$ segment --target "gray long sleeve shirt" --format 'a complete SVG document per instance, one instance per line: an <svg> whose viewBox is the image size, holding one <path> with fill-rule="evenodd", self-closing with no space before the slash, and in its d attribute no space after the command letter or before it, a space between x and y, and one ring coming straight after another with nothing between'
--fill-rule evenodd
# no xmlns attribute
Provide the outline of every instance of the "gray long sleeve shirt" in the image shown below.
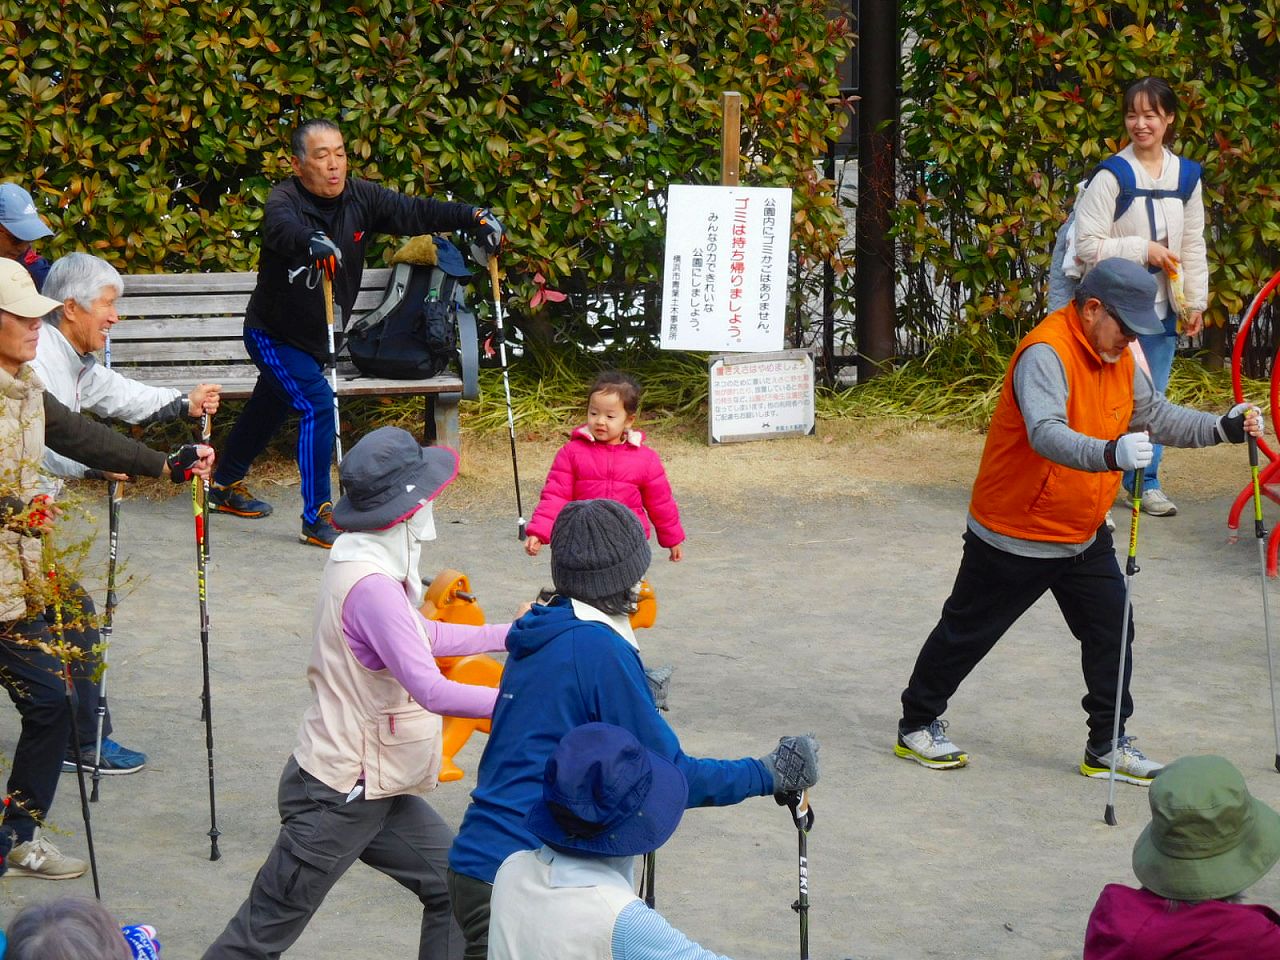
<svg viewBox="0 0 1280 960"><path fill-rule="evenodd" d="M1029 443L1036 453L1049 460L1079 470L1099 473L1109 470L1104 456L1108 441L1074 431L1067 423L1068 386L1063 362L1050 344L1033 344L1024 350L1012 372L1015 396L1025 422ZM1153 442L1180 447L1201 447L1220 443L1219 416L1172 404L1154 388L1148 373L1134 364L1134 410L1127 432L1148 431ZM1033 558L1052 558L1076 556L1093 544L1094 536L1079 544L1028 540L1004 535L986 528L970 514L967 521L968 529L987 544L1005 552Z"/></svg>

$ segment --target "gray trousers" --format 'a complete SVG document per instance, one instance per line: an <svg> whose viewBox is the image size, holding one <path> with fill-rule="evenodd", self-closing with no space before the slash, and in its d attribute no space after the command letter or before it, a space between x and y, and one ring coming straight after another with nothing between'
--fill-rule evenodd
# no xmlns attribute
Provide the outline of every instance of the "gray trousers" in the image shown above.
<svg viewBox="0 0 1280 960"><path fill-rule="evenodd" d="M249 896L215 943L204 954L205 960L274 960L297 940L333 885L357 859L382 872L413 892L424 906L418 960L461 960L463 938L452 916L446 884L447 857L454 833L421 797L405 796L368 800L362 797L349 801L307 773L290 756L280 780L278 802L282 825L276 844L254 880ZM334 952L344 957L363 932L352 930L352 943Z"/></svg>

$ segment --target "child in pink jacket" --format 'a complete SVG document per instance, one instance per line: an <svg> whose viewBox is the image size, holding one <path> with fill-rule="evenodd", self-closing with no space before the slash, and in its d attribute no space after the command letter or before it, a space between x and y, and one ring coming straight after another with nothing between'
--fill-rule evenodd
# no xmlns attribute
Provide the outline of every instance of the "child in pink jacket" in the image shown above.
<svg viewBox="0 0 1280 960"><path fill-rule="evenodd" d="M633 427L642 390L635 378L618 371L603 372L592 385L588 398L587 423L574 430L569 441L559 450L550 469L538 505L528 525L525 551L535 557L543 544L550 541L552 527L562 507L569 501L600 498L617 500L635 513L648 537L651 521L660 546L668 548L671 561L680 562L685 534L679 520L679 512L660 458L652 449L643 445L644 435Z"/></svg>

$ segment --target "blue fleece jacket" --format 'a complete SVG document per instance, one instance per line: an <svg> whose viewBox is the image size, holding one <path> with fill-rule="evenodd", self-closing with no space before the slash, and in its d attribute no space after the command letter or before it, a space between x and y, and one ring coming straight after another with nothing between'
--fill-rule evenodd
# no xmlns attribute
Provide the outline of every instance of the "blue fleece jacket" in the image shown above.
<svg viewBox="0 0 1280 960"><path fill-rule="evenodd" d="M655 707L637 651L607 625L577 619L568 598L557 598L547 605L536 605L510 628L506 643L508 653L488 741L477 772L477 785L450 854L450 867L456 872L491 884L504 858L519 850L538 848L542 843L525 828L524 816L541 797L544 766L563 736L574 727L591 722L607 722L630 730L642 744L675 763L688 779L688 806L722 806L773 793L773 774L757 759L723 760L699 759L684 755L676 735Z"/></svg>

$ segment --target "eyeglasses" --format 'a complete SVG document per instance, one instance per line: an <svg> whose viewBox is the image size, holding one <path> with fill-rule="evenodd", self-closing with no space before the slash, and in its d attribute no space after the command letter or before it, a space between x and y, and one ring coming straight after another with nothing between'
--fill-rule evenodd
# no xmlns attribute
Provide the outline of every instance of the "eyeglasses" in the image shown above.
<svg viewBox="0 0 1280 960"><path fill-rule="evenodd" d="M1139 335L1123 322L1119 313L1113 308L1099 301L1103 309L1116 323L1122 335L1129 339L1137 339Z"/></svg>

